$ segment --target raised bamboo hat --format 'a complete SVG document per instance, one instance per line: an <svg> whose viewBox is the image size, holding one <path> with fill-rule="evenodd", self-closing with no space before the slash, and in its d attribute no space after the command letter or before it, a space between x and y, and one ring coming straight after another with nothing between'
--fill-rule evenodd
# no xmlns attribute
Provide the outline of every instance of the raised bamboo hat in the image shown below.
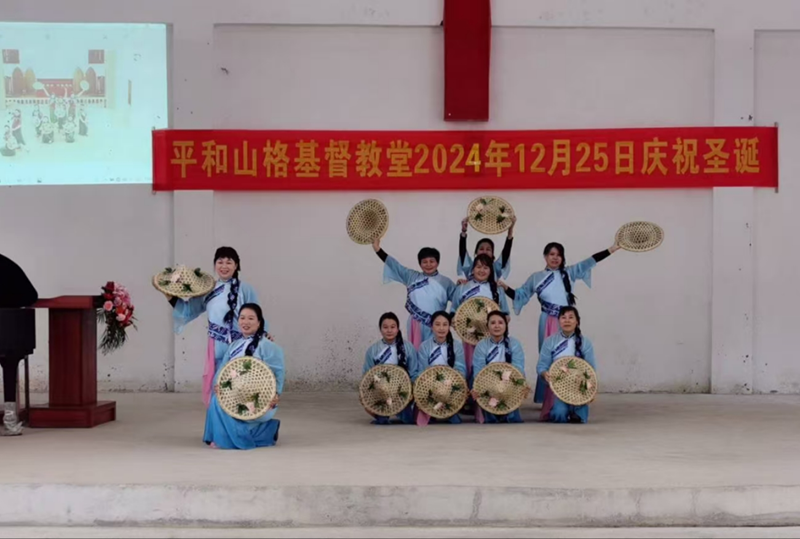
<svg viewBox="0 0 800 539"><path fill-rule="evenodd" d="M467 383L463 376L451 367L439 365L427 369L421 373L414 384L414 400L418 408L430 416L439 419L448 419L457 413L464 405L467 399L468 393Z"/></svg>
<svg viewBox="0 0 800 539"><path fill-rule="evenodd" d="M514 366L505 362L494 362L487 365L475 376L473 390L478 394L477 403L482 409L492 414L499 415L506 415L518 409L522 404L529 386L523 374Z"/></svg>
<svg viewBox="0 0 800 539"><path fill-rule="evenodd" d="M583 359L573 356L565 356L554 362L549 371L551 389L557 398L569 405L578 406L587 404L594 400L598 391L598 385L596 372L588 362Z"/></svg>
<svg viewBox="0 0 800 539"><path fill-rule="evenodd" d="M203 296L211 292L214 288L216 280L213 276L200 270L199 268L192 270L182 265L174 267L169 267L153 276L153 284L156 289L167 295L186 299L189 298Z"/></svg>
<svg viewBox="0 0 800 539"><path fill-rule="evenodd" d="M500 307L493 301L487 298L479 297L481 298L472 298L464 302L458 309L453 320L453 325L457 333L461 339L469 344L475 345L488 335L488 316L491 312L500 310Z"/></svg>
<svg viewBox="0 0 800 539"><path fill-rule="evenodd" d="M277 381L272 371L266 363L254 357L245 356L232 360L223 366L217 379L218 389L217 398L222 410L233 418L245 421L258 419L270 411L269 405L277 393Z"/></svg>
<svg viewBox="0 0 800 539"><path fill-rule="evenodd" d="M395 416L405 409L412 400L412 384L407 372L399 366L381 364L373 367L363 377L359 388L361 403L368 412L376 416L389 417Z"/></svg>
<svg viewBox="0 0 800 539"><path fill-rule="evenodd" d="M664 238L664 232L662 228L656 224L650 222L636 221L624 225L616 232L615 241L622 249L633 252L644 252L652 250L660 246Z"/></svg>
<svg viewBox="0 0 800 539"><path fill-rule="evenodd" d="M484 196L475 199L468 205L468 212L469 222L472 227L479 232L489 235L495 235L507 231L513 224L514 211L511 205L505 200L499 197L493 196Z"/></svg>
<svg viewBox="0 0 800 539"><path fill-rule="evenodd" d="M376 199L368 199L357 203L350 211L347 217L346 224L347 233L353 242L364 245L373 243L376 239L380 239L387 233L389 222L389 215L386 206L380 201Z"/></svg>

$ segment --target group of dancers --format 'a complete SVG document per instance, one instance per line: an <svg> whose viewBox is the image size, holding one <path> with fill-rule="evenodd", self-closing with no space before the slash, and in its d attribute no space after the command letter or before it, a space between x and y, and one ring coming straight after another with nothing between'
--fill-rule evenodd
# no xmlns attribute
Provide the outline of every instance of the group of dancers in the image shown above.
<svg viewBox="0 0 800 539"><path fill-rule="evenodd" d="M525 352L520 342L509 333L510 314L508 299L512 301L517 315L535 295L542 309L539 322L539 360L537 365L534 401L542 404L541 421L584 423L588 421L588 406L571 406L558 400L549 388L548 370L555 360L565 356L578 356L597 368L591 339L582 334L573 289L578 280L591 286L591 269L620 248L616 244L574 265L567 265L563 245L554 242L547 244L543 252L546 268L532 274L521 287L514 289L503 280L509 276L515 218L500 256L495 259L494 244L489 238L481 239L476 246L473 259L467 252L467 222L465 218L461 231L457 272L461 278L456 283L439 272L440 252L425 246L418 254L419 271L405 267L383 250L379 240L373 243L373 248L384 264L384 282L401 282L407 289L406 309L409 315L404 339L398 316L392 312L383 313L378 322L381 339L368 348L363 367L364 373L378 364L396 365L406 370L413 382L425 369L439 365L448 365L460 373L471 385L475 374L489 363L506 361L525 374ZM284 351L273 342L254 288L240 279L241 263L238 253L231 247L221 247L213 254L217 283L208 295L184 300L167 296L173 308L174 331L180 334L184 326L204 313L208 315L208 341L203 378L203 396L207 409L203 442L212 447L226 449L247 449L276 445L281 421L275 418L285 379ZM224 412L218 400L220 370L230 361L245 356L260 359L271 368L276 377L277 391L267 414L252 422L236 419ZM451 326L452 315L464 301L477 297L492 299L502 309L488 314L488 335L475 346L455 340ZM466 406L462 413L473 414L477 423L522 423L519 409L504 415L485 412L473 404ZM425 425L433 420L412 403L395 418L374 417L375 424L403 423ZM460 415L455 414L447 422L462 423Z"/></svg>
<svg viewBox="0 0 800 539"><path fill-rule="evenodd" d="M406 326L409 343L404 339L396 313L386 312L379 319L381 339L368 349L363 368L364 374L378 364L398 365L406 370L413 383L427 368L443 365L453 368L465 377L471 389L475 377L488 363L508 362L525 375L525 354L521 343L509 334L510 313L507 298L512 300L517 316L535 295L539 300L541 311L538 327L539 357L536 369L534 402L542 404L540 420L561 423L587 423L589 413L588 405L572 406L557 399L549 387L549 369L556 360L566 356L577 356L596 368L594 349L590 339L583 335L580 328L580 315L575 306L574 285L581 279L591 288L591 273L596 264L620 249L616 244L574 265L566 265L564 245L554 242L546 244L543 253L546 269L532 274L521 287L514 289L503 281L510 273L510 261L516 218L513 218L502 252L496 259L494 241L485 237L476 244L474 261L467 253L467 218L462 221L457 272L462 277L456 283L439 272L440 252L427 246L418 252L419 271L405 267L382 249L380 239L373 242L373 248L384 264L384 282L399 282L407 288L406 310L410 313ZM488 315L488 335L475 346L454 340L450 326L452 317L462 303L473 298L488 298L501 307ZM461 412L474 415L476 423L521 423L519 409L505 415L489 413L469 402ZM407 424L427 425L433 419L411 403L395 419ZM389 424L389 418L374 416L375 424ZM445 421L451 423L461 423L460 415L456 414ZM473 390L470 397L477 399Z"/></svg>
<svg viewBox="0 0 800 539"><path fill-rule="evenodd" d="M63 97L50 94L44 89L48 99L47 109L43 110L41 105L37 104L32 113L32 120L35 130L37 139L44 144L51 144L57 141L56 134L67 143L74 143L77 136L88 136L88 123L85 105L78 100L85 90L79 93L68 96L66 88ZM4 135L3 144L0 148L0 155L10 157L26 147L26 143L22 129L22 112L18 108L9 112L9 117L4 129Z"/></svg>

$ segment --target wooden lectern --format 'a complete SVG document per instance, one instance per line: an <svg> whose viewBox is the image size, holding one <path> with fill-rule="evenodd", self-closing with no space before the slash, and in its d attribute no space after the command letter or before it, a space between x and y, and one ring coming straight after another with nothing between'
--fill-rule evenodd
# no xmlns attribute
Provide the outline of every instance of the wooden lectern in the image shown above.
<svg viewBox="0 0 800 539"><path fill-rule="evenodd" d="M116 403L112 401L97 402L97 325L96 310L99 300L98 296L63 296L55 298L39 300L33 307L49 309L49 404L30 407L29 426L33 428L90 428L116 419Z"/></svg>

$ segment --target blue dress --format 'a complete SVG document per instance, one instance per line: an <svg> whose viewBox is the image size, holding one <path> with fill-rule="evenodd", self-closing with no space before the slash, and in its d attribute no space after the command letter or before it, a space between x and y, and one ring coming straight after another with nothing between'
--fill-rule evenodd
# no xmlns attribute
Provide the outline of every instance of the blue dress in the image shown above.
<svg viewBox="0 0 800 539"><path fill-rule="evenodd" d="M226 323L224 319L229 310L228 299L231 285L230 281L218 281L213 291L204 297L191 298L187 301L180 300L174 305L173 314L174 333L180 334L188 323L196 319L205 311L208 315L208 351L203 378L203 393L206 404L210 403L212 381L230 344L242 337L238 322L239 309L246 303L258 303L258 298L253 287L246 283L240 281L234 316L230 323ZM265 321L265 331L268 331L268 325Z"/></svg>
<svg viewBox="0 0 800 539"><path fill-rule="evenodd" d="M219 404L216 394L213 394L207 413L203 441L208 444L214 443L220 449L249 449L272 446L277 442L280 420L273 419L277 411L277 406L263 416L253 421L244 421L233 418L223 411ZM280 397L283 391L285 376L284 354L282 349L263 336L251 356L261 360L268 365L276 377L277 393ZM246 350L253 337L245 337L232 343L226 353L214 378L217 385L221 368L233 359L245 356Z"/></svg>
<svg viewBox="0 0 800 539"><path fill-rule="evenodd" d="M454 312L466 301L475 297L481 297L493 300L493 296L489 282L478 282L472 279L466 283L458 286L453 291L451 311ZM506 296L502 288L498 286L498 303L502 312L509 313Z"/></svg>
<svg viewBox="0 0 800 539"><path fill-rule="evenodd" d="M470 387L474 382L474 377L478 374L490 363L506 361L506 353L504 341L495 342L491 337L487 337L479 342L475 349L473 360L473 380L470 381ZM525 360L524 351L520 342L513 337L508 337L511 354L511 364L515 367L525 376ZM519 408L513 412L505 415L493 414L483 411L486 423L496 423L500 422L515 423L523 423Z"/></svg>
<svg viewBox="0 0 800 539"><path fill-rule="evenodd" d="M431 317L433 313L447 308L448 301L455 287L453 281L437 272L431 275L407 268L400 264L393 256L387 256L384 267L384 283L397 282L406 286L407 292L407 299L405 307L409 314L407 326L406 339L413 341L416 333L411 329L415 322L419 325L421 335L417 346L433 336L431 329Z"/></svg>
<svg viewBox="0 0 800 539"><path fill-rule="evenodd" d="M448 347L446 342L442 343L437 342L435 337L423 342L417 354L418 365L414 370L416 374L412 380L414 382L424 370L436 366L450 366L448 362ZM453 345L454 357L454 365L451 367L464 377L468 383L466 365L464 357L463 342L454 339ZM446 422L452 424L460 424L462 421L458 413L446 420Z"/></svg>
<svg viewBox="0 0 800 539"><path fill-rule="evenodd" d="M554 362L563 357L576 355L576 334L567 337L560 331L545 340L540 352L540 356L537 365L537 371L539 378L551 368ZM568 405L554 396L554 404L549 413L549 421L559 423L568 423L571 416L579 418L581 423L588 423L589 411L589 405L576 406ZM587 337L582 336L581 357L596 369L595 355L592 343ZM540 385L544 386L546 383L543 378Z"/></svg>
<svg viewBox="0 0 800 539"><path fill-rule="evenodd" d="M362 376L366 374L370 369L379 364L398 365L397 342L390 344L382 339L369 347L365 355L365 359ZM418 367L417 353L414 347L408 342L404 341L404 348L406 359L406 369L412 382L417 378L419 373L416 370ZM413 401L406 408L397 415L397 419L404 424L412 424L414 419ZM382 425L391 423L391 418L387 417L376 417L372 423Z"/></svg>
<svg viewBox="0 0 800 539"><path fill-rule="evenodd" d="M515 295L513 301L515 314L519 315L524 307L533 297L537 296L541 305L541 312L538 327L538 346L540 351L548 335L546 331L548 318L554 318L551 322L551 328L557 328L557 318L561 307L568 305L568 299L561 275L559 270L544 269L531 275L525 283L515 291ZM583 280L590 289L591 287L591 271L597 264L595 258L591 257L573 265L565 267L565 271L573 286L579 280ZM534 397L534 402L542 403L544 399L546 384L536 382Z"/></svg>

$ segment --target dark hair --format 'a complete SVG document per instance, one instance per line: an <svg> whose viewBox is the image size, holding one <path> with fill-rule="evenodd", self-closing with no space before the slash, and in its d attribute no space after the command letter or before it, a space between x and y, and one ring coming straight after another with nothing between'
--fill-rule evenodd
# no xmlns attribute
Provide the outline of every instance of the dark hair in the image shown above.
<svg viewBox="0 0 800 539"><path fill-rule="evenodd" d="M231 247L224 246L217 249L214 256L214 263L221 259L226 258L233 260L236 263L237 267L232 276L230 289L227 300L229 310L224 317L224 321L231 327L236 313L236 307L240 285L240 281L238 277L241 267L239 255L235 249Z"/></svg>
<svg viewBox="0 0 800 539"><path fill-rule="evenodd" d="M448 364L451 368L454 367L455 363L454 338L453 340L452 332L448 331L446 338L447 348L447 360ZM435 320L440 317L444 317L450 324L452 321L452 315L444 311L436 311L431 317L431 326Z"/></svg>
<svg viewBox="0 0 800 539"><path fill-rule="evenodd" d="M400 323L398 317L392 311L382 314L379 320L379 330L382 326L382 324L386 319L395 321L398 327L398 332L395 341L397 352L398 364L402 369L408 370L407 360L402 333L400 329Z"/></svg>
<svg viewBox="0 0 800 539"><path fill-rule="evenodd" d="M500 311L492 311L487 318L487 326L490 319L494 316L498 316L502 317L505 323L505 329L503 341L504 346L505 350L505 359L506 363L512 363L512 356L510 348L508 323L509 317L508 313Z"/></svg>
<svg viewBox="0 0 800 539"><path fill-rule="evenodd" d="M562 244L555 242L551 242L546 245L543 252L543 256L547 256L554 247L558 252L561 258L561 262L559 269L564 287L567 294L568 305L572 307L575 303L577 298L572 292L572 285L568 275L565 269L565 265L566 261L564 248Z"/></svg>
<svg viewBox="0 0 800 539"><path fill-rule="evenodd" d="M582 342L582 334L580 328L580 323L581 319L578 310L573 306L565 306L560 308L558 317L560 317L567 313L574 313L577 323L575 330L575 356L583 359Z"/></svg>
<svg viewBox="0 0 800 539"><path fill-rule="evenodd" d="M493 240L492 240L488 238L483 238L477 242L475 249L475 254L477 254L479 249L482 244L487 243L491 246L493 254L494 252L495 246Z"/></svg>
<svg viewBox="0 0 800 539"><path fill-rule="evenodd" d="M486 266L490 269L490 273L488 281L491 288L493 301L499 305L499 296L497 284L494 269L494 262L490 256L486 254L477 255L473 263L472 272L474 277L474 269L478 262Z"/></svg>
<svg viewBox="0 0 800 539"><path fill-rule="evenodd" d="M251 356L259 346L260 341L265 334L265 321L261 307L255 303L246 303L241 308L239 312L240 313L246 309L254 311L259 322L259 327L257 331L254 335L253 339L246 349L245 355Z"/></svg>
<svg viewBox="0 0 800 539"><path fill-rule="evenodd" d="M439 264L440 260L440 253L437 249L430 247L423 247L418 254L418 263L421 263L424 258L434 258Z"/></svg>

